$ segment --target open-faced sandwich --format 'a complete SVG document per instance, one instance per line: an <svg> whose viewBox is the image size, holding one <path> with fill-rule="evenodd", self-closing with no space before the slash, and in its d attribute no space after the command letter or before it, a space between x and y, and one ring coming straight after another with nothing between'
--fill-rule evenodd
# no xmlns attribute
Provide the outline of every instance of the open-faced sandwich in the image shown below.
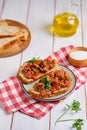
<svg viewBox="0 0 87 130"><path fill-rule="evenodd" d="M28 61L24 63L19 67L17 75L18 79L19 79L23 82L22 83L28 84L33 82L42 77L48 73L52 71L53 71L53 70L58 68L58 61L54 59L44 59L44 60L36 58L32 58L34 59Z"/></svg>
<svg viewBox="0 0 87 130"><path fill-rule="evenodd" d="M31 88L30 86L30 90L29 92L32 97L36 99L39 99L52 97L65 93L70 87L72 83L72 80L70 76L65 70L61 69L62 70L54 70L49 73L45 76L40 79L39 80L39 81L35 83Z"/></svg>

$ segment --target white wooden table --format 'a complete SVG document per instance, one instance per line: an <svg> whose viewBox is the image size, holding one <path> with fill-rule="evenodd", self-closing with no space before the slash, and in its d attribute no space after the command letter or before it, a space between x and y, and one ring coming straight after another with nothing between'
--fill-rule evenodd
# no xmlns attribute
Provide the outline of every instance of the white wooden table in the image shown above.
<svg viewBox="0 0 87 130"><path fill-rule="evenodd" d="M75 46L83 46L87 47L87 0L78 0L79 4L79 11L78 15L80 23L79 26L77 33L71 37L64 38L60 37L54 36L47 30L47 27L51 25L53 20L54 15L55 15L59 12L61 0L0 0L0 18L3 19L12 19L20 22L26 25L29 27L31 34L31 42L29 46L24 52L17 55L5 58L0 58L0 82L9 77L16 74L19 66L25 61L32 58L32 57L36 57L40 56L41 58L45 58L51 54L52 52L56 51L61 47L66 46L71 44ZM53 108L50 112L48 112L46 116L39 120L36 119L26 115L19 112L14 112L16 113L7 115L3 109L1 104L0 107L0 130L59 130L67 130L65 129L70 130L71 122L67 123L63 123L57 124L55 127L55 121L59 115L61 115L66 104L70 103L75 99L80 101L82 110L77 114L78 119L79 118L87 119L87 85L85 85L82 87L77 91L72 94L62 102L58 105ZM87 130L87 122L83 125L83 130ZM69 113L68 115L65 117L69 117ZM73 117L76 117L76 115L73 115Z"/></svg>

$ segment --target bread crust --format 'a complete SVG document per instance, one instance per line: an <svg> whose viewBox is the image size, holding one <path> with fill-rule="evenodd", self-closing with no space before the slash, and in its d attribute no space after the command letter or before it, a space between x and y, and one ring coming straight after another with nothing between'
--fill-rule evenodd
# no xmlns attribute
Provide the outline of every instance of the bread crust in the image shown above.
<svg viewBox="0 0 87 130"><path fill-rule="evenodd" d="M18 70L17 76L19 80L21 80L22 83L28 84L33 82L45 75L53 70L58 68L58 61L53 59L45 59L43 60L39 60L33 63L31 63L27 62L23 63L24 64L20 66ZM26 74L27 72L27 75L29 75L28 73L30 73L31 76L29 78L29 76L27 78ZM27 69L30 71L25 72L26 70L26 68L28 65L28 68Z"/></svg>

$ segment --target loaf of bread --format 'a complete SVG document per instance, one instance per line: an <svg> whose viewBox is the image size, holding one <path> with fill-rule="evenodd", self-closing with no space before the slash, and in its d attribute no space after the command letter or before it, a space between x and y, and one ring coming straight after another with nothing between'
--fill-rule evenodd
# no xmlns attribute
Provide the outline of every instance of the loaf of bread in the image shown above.
<svg viewBox="0 0 87 130"><path fill-rule="evenodd" d="M52 97L60 95L66 92L67 92L70 87L72 83L72 80L69 74L64 70L52 70L52 71L40 79L39 80L39 81L34 84L34 85L30 87L29 93L32 97L36 99L40 99Z"/></svg>
<svg viewBox="0 0 87 130"><path fill-rule="evenodd" d="M35 81L41 77L45 75L53 70L58 68L58 61L53 59L45 59L43 60L39 59L33 62L32 60L31 60L27 62L23 63L24 64L19 67L17 75L18 79L20 79L23 83L28 84Z"/></svg>

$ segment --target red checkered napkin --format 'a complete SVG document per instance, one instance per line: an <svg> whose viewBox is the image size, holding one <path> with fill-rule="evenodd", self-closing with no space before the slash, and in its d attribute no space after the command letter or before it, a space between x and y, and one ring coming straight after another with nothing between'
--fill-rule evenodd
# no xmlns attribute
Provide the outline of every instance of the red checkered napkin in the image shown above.
<svg viewBox="0 0 87 130"><path fill-rule="evenodd" d="M37 101L33 99L28 97L21 88L21 85L16 77L17 76L14 76L0 83L0 101L2 102L3 106L6 111L6 112L10 113L20 110L21 112L33 117L40 119L41 118L50 110L56 105L61 102L61 100L56 102L43 102ZM61 64L67 67L73 71L76 77L76 86L74 90L74 91L81 87L86 81L87 79L87 67L77 68L73 66L69 63L67 59L69 51L74 47L71 45L69 46L67 46L62 48L57 52L55 52L50 56L47 58L53 58L58 60L59 64ZM62 100L64 100L63 98Z"/></svg>
<svg viewBox="0 0 87 130"><path fill-rule="evenodd" d="M2 103L5 109L8 113L11 113L23 108L28 106L29 105L33 104L34 102L35 104L35 100L32 99L27 96L24 92L21 87L21 85L16 77L17 76L13 76L9 78L10 79L5 80L1 83L0 84L0 100Z"/></svg>

